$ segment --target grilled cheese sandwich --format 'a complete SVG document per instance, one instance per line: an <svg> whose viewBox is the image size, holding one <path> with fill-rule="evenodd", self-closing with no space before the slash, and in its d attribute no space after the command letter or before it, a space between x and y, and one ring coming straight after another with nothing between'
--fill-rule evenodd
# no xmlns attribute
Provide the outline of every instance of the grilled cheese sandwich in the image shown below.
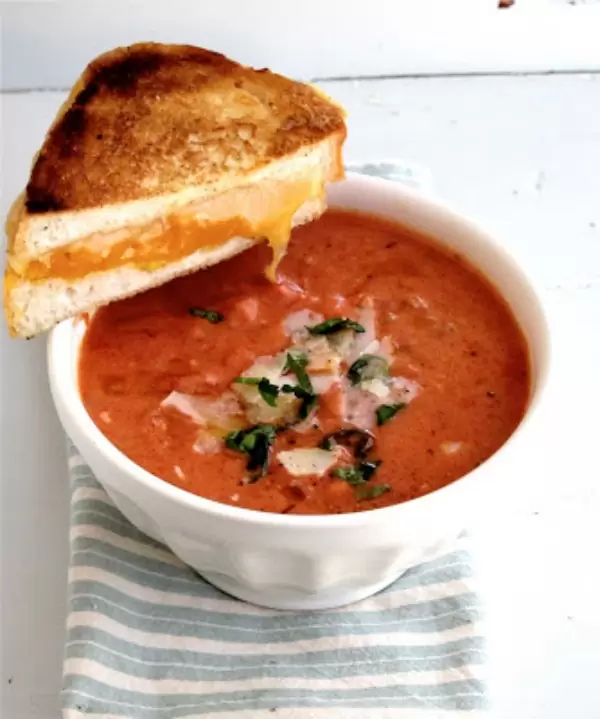
<svg viewBox="0 0 600 719"><path fill-rule="evenodd" d="M54 123L35 162L26 192L17 200L7 223L8 251L4 298L9 327L14 335L31 336L68 317L127 296L230 257L256 242L267 238L273 249L273 259L266 276L275 281L277 264L285 252L292 227L319 216L325 210L325 185L343 177L341 150L346 133L343 110L318 90L266 71L253 71L215 53L187 46L168 46L149 43L118 49L98 58L88 67Z"/></svg>

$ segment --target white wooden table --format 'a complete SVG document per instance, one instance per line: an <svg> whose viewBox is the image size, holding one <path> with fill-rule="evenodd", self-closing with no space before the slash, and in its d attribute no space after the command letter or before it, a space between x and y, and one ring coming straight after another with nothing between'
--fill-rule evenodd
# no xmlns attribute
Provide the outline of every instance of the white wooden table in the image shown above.
<svg viewBox="0 0 600 719"><path fill-rule="evenodd" d="M401 157L426 165L433 171L435 191L481 221L498 234L545 291L555 336L554 378L546 415L517 480L520 491L510 508L475 530L474 545L481 563L481 587L487 600L490 641L490 669L497 716L503 719L597 719L600 715L600 695L596 686L600 635L598 547L600 543L600 462L598 458L600 397L600 172L600 75L562 75L546 77L474 77L330 82L323 87L346 105L350 114L347 159L351 162ZM58 712L67 561L68 492L62 435L51 405L45 374L44 341L12 342L2 327L0 339L1 474L0 525L2 540L1 717L8 719L56 719ZM35 92L2 95L2 215L27 178L28 164L65 93Z"/></svg>

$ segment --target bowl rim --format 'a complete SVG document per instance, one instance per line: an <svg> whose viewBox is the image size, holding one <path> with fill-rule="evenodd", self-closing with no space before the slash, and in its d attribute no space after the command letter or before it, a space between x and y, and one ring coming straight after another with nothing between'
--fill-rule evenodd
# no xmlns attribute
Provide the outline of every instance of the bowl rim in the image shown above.
<svg viewBox="0 0 600 719"><path fill-rule="evenodd" d="M72 342L79 318L64 321L50 331L47 343L47 360L50 385L54 402L61 405L69 418L90 441L105 460L135 483L169 501L215 518L270 528L285 528L289 530L316 530L355 529L376 523L399 522L403 515L418 508L427 511L428 507L482 479L481 475L489 472L491 466L498 466L520 441L525 431L537 413L548 382L551 351L549 324L540 291L510 253L477 222L456 210L451 204L404 185L381 178L367 176L348 172L342 183L362 185L371 195L386 192L419 204L429 211L457 223L465 233L478 236L491 252L500 256L520 285L527 288L537 306L536 311L542 326L538 328L541 338L537 365L533 371L533 387L525 413L519 424L501 447L479 466L450 483L432 492L401 503L374 509L342 514L295 515L264 512L226 504L199 496L178 487L142 468L113 445L94 423L85 408L78 391L77 373L71 372L71 364L61 361L65 350Z"/></svg>

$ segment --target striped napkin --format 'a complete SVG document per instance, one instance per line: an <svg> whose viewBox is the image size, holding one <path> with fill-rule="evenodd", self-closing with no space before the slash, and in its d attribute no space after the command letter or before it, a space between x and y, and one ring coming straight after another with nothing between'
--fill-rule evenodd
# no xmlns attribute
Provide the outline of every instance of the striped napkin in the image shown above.
<svg viewBox="0 0 600 719"><path fill-rule="evenodd" d="M94 715L108 719L260 718L301 719L384 719L476 716L487 706L482 675L484 657L479 604L464 536L444 554L412 568L380 594L343 609L305 613L281 612L259 608L232 598L210 585L163 547L136 530L114 506L75 448L71 448L69 463L72 483L71 556L69 579L69 610L64 664L63 719L80 719Z"/></svg>
<svg viewBox="0 0 600 719"><path fill-rule="evenodd" d="M139 532L117 510L75 448L71 446L69 463L72 483L71 556L69 579L69 609L64 664L63 719L78 719L95 715L104 719L262 719L450 719L467 714L473 719L487 707L483 676L484 643L480 622L480 607L465 536L435 558L413 567L380 594L343 609L305 613L283 612L259 608L231 598L202 579L164 547ZM382 177L425 190L432 190L428 168L396 160L351 166L346 169Z"/></svg>

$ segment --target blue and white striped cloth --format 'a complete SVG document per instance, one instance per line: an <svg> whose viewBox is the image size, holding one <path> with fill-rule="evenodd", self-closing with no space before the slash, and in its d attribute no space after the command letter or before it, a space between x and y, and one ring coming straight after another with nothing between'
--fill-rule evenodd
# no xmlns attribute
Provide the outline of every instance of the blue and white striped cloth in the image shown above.
<svg viewBox="0 0 600 719"><path fill-rule="evenodd" d="M382 593L349 607L325 612L297 613L261 609L231 598L204 581L163 546L142 535L118 512L74 447L69 454L72 485L71 552L68 623L64 665L63 719L80 719L94 715L106 719L270 718L293 719L414 719L451 718L468 714L470 719L485 709L483 638L480 623L480 606L464 537L443 555L412 568Z"/></svg>

